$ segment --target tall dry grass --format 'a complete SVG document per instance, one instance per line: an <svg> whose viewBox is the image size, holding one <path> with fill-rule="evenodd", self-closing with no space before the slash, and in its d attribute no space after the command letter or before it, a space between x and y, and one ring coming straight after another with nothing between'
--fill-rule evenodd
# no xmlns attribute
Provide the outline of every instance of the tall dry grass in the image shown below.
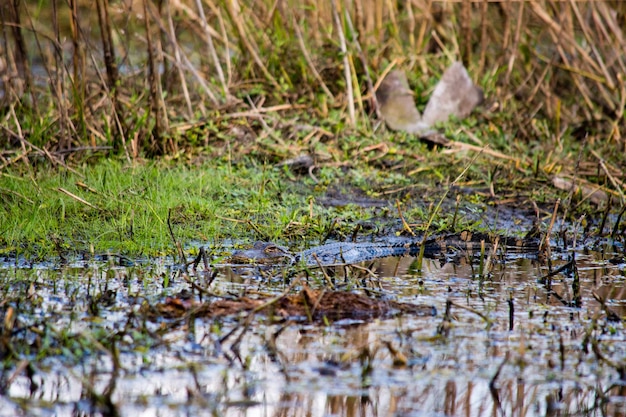
<svg viewBox="0 0 626 417"><path fill-rule="evenodd" d="M174 0L164 1L56 0L42 1L8 0L0 6L2 29L0 48L0 147L3 151L0 167L34 150L55 163L62 163L63 156L77 149L112 149L132 159L143 153L157 155L174 153L187 143L177 135L184 123L213 119L228 112L272 106L286 110L303 105L322 118L332 109L349 125L361 125L375 110L372 91L375 80L391 66L396 64L426 80L435 78L451 61L461 59L494 101L511 114L510 127L519 141L546 135L557 141L566 130L589 141L608 142L624 152L624 109L626 102L626 42L624 35L626 3L618 1L447 2L426 0L395 2L380 0L327 1L307 0ZM536 119L546 120L548 131L537 126Z"/></svg>

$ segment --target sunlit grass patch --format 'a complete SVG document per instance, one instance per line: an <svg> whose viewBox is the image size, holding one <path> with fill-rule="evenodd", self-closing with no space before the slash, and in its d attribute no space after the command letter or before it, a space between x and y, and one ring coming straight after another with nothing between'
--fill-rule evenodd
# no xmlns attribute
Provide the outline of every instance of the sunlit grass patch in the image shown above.
<svg viewBox="0 0 626 417"><path fill-rule="evenodd" d="M62 171L41 173L31 172L21 177L10 173L3 174L0 184L0 190L6 202L0 211L0 221L2 229L2 244L7 250L22 251L42 250L44 254L56 250L107 250L154 254L166 252L173 247L168 225L169 220L177 239L186 242L237 236L250 239L250 235L245 229L245 220L253 218L269 235L277 233L269 225L281 219L288 210L276 204L276 195L280 190L280 180L272 168L261 173L243 168L235 175L224 166L206 166L193 168L155 163L136 164L129 166L118 162L104 161L93 166L84 166L74 172ZM243 223L229 221L230 217Z"/></svg>

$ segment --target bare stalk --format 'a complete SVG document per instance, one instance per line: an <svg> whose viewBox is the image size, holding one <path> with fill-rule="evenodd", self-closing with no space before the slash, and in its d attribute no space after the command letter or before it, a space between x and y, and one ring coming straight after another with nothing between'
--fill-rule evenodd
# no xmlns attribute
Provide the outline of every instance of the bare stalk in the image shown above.
<svg viewBox="0 0 626 417"><path fill-rule="evenodd" d="M165 147L162 142L162 138L167 125L166 107L163 98L160 74L157 69L159 60L155 55L155 47L153 44L152 33L150 21L150 17L147 4L149 0L144 0L143 2L146 36L148 47L148 80L150 88L150 107L154 120L154 126L152 130L152 136L153 140L156 144L157 148L161 154L165 152Z"/></svg>
<svg viewBox="0 0 626 417"><path fill-rule="evenodd" d="M173 48L176 67L178 74L180 80L181 86L187 107L188 116L190 119L193 115L193 111L186 80L182 68L181 61L181 55L180 48L178 44L172 18L168 4L165 8L166 12L166 16L168 27L168 35Z"/></svg>
<svg viewBox="0 0 626 417"><path fill-rule="evenodd" d="M260 57L253 42L249 37L244 27L243 21L241 17L239 4L236 0L226 1L227 10L236 29L241 43L245 49L252 57L254 61L266 78L276 89L280 90L281 87L266 67Z"/></svg>
<svg viewBox="0 0 626 417"><path fill-rule="evenodd" d="M123 120L119 115L124 113L118 98L118 91L117 87L119 79L112 36L110 19L108 11L108 0L97 0L96 5L100 29L104 60L107 76L107 81L105 85L111 97L113 108L115 123L121 143L128 161L130 162L130 156L126 142L126 131ZM114 147L119 148L118 140L114 140Z"/></svg>
<svg viewBox="0 0 626 417"><path fill-rule="evenodd" d="M374 88L370 74L369 69L368 61L366 56L363 52L358 37L358 33L354 29L350 15L346 8L345 15L346 23L352 39L352 44L356 50L362 63L363 69L364 74L368 89L369 94L378 119L382 118L381 117L380 110L378 104ZM355 76L355 83L357 79Z"/></svg>
<svg viewBox="0 0 626 417"><path fill-rule="evenodd" d="M326 85L323 79L317 70L309 54L307 49L301 32L295 14L292 14L292 20L294 29L298 43L302 52L304 58L307 63L308 67L313 75L320 85L325 94L329 97L331 101L334 101L334 97Z"/></svg>
<svg viewBox="0 0 626 417"><path fill-rule="evenodd" d="M346 85L346 97L349 115L349 123L352 127L356 126L356 116L354 100L354 95L351 77L350 65L346 43L341 21L337 9L337 5L335 4L335 0L331 0L332 10L336 28L338 33L343 63L344 73L344 77Z"/></svg>
<svg viewBox="0 0 626 417"><path fill-rule="evenodd" d="M71 82L74 94L78 123L80 130L80 136L85 137L87 133L87 122L85 116L86 78L86 73L84 51L84 47L80 40L80 33L77 0L68 0L70 11L69 15L73 48L72 62L73 72L73 78ZM57 68L63 66L62 51L57 54L58 59ZM58 23L55 23L57 41L60 45L60 36Z"/></svg>
<svg viewBox="0 0 626 417"><path fill-rule="evenodd" d="M38 107L37 102L33 88L33 80L29 62L26 44L22 31L22 25L20 17L20 0L9 0L8 7L9 15L8 25L11 29L15 45L14 54L15 54L13 62L16 64L18 73L24 80L24 86L27 92L31 95L32 107L36 114ZM20 86L17 82L14 87L19 93L17 94L22 95Z"/></svg>
<svg viewBox="0 0 626 417"><path fill-rule="evenodd" d="M229 95L228 86L226 83L223 71L216 51L214 46L213 39L211 32L209 28L204 11L201 0L195 0L196 5L202 26L205 33L206 41L208 52L211 57L213 61L218 78L222 86L223 93L223 97L227 100Z"/></svg>

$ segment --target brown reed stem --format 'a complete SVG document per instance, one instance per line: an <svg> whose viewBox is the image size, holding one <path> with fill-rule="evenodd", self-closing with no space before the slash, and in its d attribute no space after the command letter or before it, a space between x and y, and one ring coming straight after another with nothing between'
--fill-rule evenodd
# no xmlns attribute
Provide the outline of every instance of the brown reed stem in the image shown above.
<svg viewBox="0 0 626 417"><path fill-rule="evenodd" d="M178 44L171 14L169 7L165 7L166 18L167 22L167 32L174 54L174 60L176 69L180 82L187 109L189 119L193 116L193 111L186 80L182 67L182 61L180 48ZM214 96L212 100L215 100Z"/></svg>
<svg viewBox="0 0 626 417"><path fill-rule="evenodd" d="M155 56L155 46L153 40L150 19L150 15L148 12L148 0L143 0L144 16L144 20L148 50L147 48L148 56L147 62L148 68L148 81L150 88L150 109L154 119L154 126L152 130L152 148L162 155L166 150L163 141L163 135L168 123L166 113L166 107L163 98L160 74L157 69L160 61Z"/></svg>
<svg viewBox="0 0 626 417"><path fill-rule="evenodd" d="M220 82L222 86L222 92L224 99L228 100L229 95L229 91L219 59L213 42L213 38L209 29L209 25L206 18L202 4L201 0L195 0L196 5L202 26L203 30L205 33L207 49L210 56L213 61L214 66ZM226 44L228 43L226 39Z"/></svg>
<svg viewBox="0 0 626 417"><path fill-rule="evenodd" d="M31 105L36 114L38 111L38 107L36 97L33 88L33 82L32 73L30 67L26 45L22 31L22 25L20 17L20 0L9 0L8 5L9 13L7 23L11 29L15 46L14 51L14 57L13 61L16 65L18 74L22 77L25 89L31 97ZM21 87L18 82L14 82L14 91L18 91L18 95L21 95Z"/></svg>
<svg viewBox="0 0 626 417"><path fill-rule="evenodd" d="M550 223L546 231L544 238L540 243L539 252L545 249L548 259L551 255L551 247L550 242L552 231L556 218L561 200L557 199L554 207L553 212Z"/></svg>
<svg viewBox="0 0 626 417"><path fill-rule="evenodd" d="M461 4L460 20L461 30L460 30L462 39L461 42L461 60L466 67L471 61L472 49L472 43L471 12L472 4L466 1Z"/></svg>
<svg viewBox="0 0 626 417"><path fill-rule="evenodd" d="M240 6L237 0L226 1L226 8L235 27L239 36L239 40L243 47L252 57L254 61L265 77L277 90L281 90L280 85L266 67L258 54L257 49L253 41L249 37L244 26L240 11Z"/></svg>
<svg viewBox="0 0 626 417"><path fill-rule="evenodd" d="M346 98L349 116L349 125L353 127L356 126L356 116L352 83L350 64L346 42L343 30L342 23L337 10L337 6L335 0L331 0L332 11L336 29L338 34L343 64L344 74L344 78L346 86Z"/></svg>
<svg viewBox="0 0 626 417"><path fill-rule="evenodd" d="M120 142L129 163L131 159L125 139L126 130L120 114L122 114L123 110L118 98L118 83L119 77L117 68L112 36L111 25L108 9L108 0L96 0L96 4L102 44L104 61L107 74L107 78L105 86L109 93L112 101L114 124L117 128L118 134L113 143L115 149L119 150Z"/></svg>
<svg viewBox="0 0 626 417"><path fill-rule="evenodd" d="M70 11L69 16L73 49L72 58L73 77L71 80L75 108L75 118L78 122L79 133L79 137L87 137L87 121L85 115L86 77L86 73L84 51L84 47L80 37L81 32L79 27L78 6L76 0L67 0ZM61 44L59 23L57 21L55 28L58 44ZM57 55L58 59L57 68L62 67L63 59L61 50ZM53 1L56 5L57 0Z"/></svg>
<svg viewBox="0 0 626 417"><path fill-rule="evenodd" d="M113 94L114 99L117 95L116 90L118 79L118 72L116 64L115 51L114 51L111 28L110 18L108 12L108 0L96 0L97 6L98 17L101 33L101 37L104 60L107 76L108 88Z"/></svg>

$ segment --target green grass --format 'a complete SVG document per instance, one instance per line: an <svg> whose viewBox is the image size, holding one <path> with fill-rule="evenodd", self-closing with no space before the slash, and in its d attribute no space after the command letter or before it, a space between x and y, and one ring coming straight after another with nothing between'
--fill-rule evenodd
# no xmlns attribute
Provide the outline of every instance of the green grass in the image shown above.
<svg viewBox="0 0 626 417"><path fill-rule="evenodd" d="M372 210L352 206L328 209L316 204L310 207L309 202L327 188L323 185L318 187L308 178L298 178L281 169L247 160L233 166L217 161L196 166L155 161L130 165L114 160L102 160L94 165L83 165L74 171L45 169L38 171L11 171L0 174L0 194L4 202L0 209L0 252L6 254L21 254L38 257L84 251L100 253L108 251L138 255L161 255L175 252L175 246L168 228L168 216L175 236L184 246L201 242L220 245L225 241L243 242L259 239L283 240L291 238L321 238L335 219L341 219L339 228L351 229L353 223L372 217ZM340 171L326 168L320 177L328 184L336 181ZM347 176L346 181L361 182L363 178Z"/></svg>
<svg viewBox="0 0 626 417"><path fill-rule="evenodd" d="M568 220L574 221L583 214L599 218L596 207L578 203L578 197L569 195L569 190L557 190L551 186L551 176L564 168L560 160L567 161L581 149L586 155L586 147L566 135L562 140L563 148L548 152L539 142L497 142L503 134L490 123L477 125L474 117L446 125L446 134L458 140L463 138L463 126L473 126L474 135L492 144L491 150L519 156L520 163L474 151L441 152L410 136L391 132L363 136L350 130L310 147L309 153L323 157L314 172L317 183L306 174L300 175L269 163L283 147L266 147L230 140L227 145L215 142L167 158L129 162L113 158L100 158L69 164L74 168L52 167L45 161L13 164L0 174L0 253L42 258L76 252L109 252L150 256L177 253L168 225L168 216L176 240L188 249L204 243L220 248L226 243L244 243L260 239L279 241L293 247L312 244L325 238L348 239L361 222L371 222L376 227L358 233L372 233L376 230L392 233L401 230L396 205L398 200L407 221L418 229L426 227L432 215L431 230L438 231L454 229L493 230L489 215L463 215L470 212L479 213L494 203L487 191L492 187L497 199L510 200L512 205L521 204L529 208L533 202L542 206L541 219L548 219L557 198L562 198L561 208L567 207ZM345 205L326 206L319 198L339 189L345 197ZM384 201L383 207L363 207L349 202L359 195ZM288 146L295 150L308 146L300 136L288 140ZM469 166L468 170L456 185L465 192L449 191L449 185ZM436 205L445 194L447 201L435 214ZM461 213L455 216L457 196L461 199ZM537 170L534 159L542 161Z"/></svg>
<svg viewBox="0 0 626 417"><path fill-rule="evenodd" d="M275 170L234 167L235 175L227 166L174 167L155 162L126 166L119 162L105 160L93 166L83 166L77 170L81 175L67 171L51 171L31 172L21 176L16 173L3 173L0 182L0 192L5 203L0 210L0 242L3 252L37 252L42 255L55 251L85 250L142 253L152 255L166 252L174 247L168 228L168 215L177 239L183 242L214 240L239 236L243 239L255 237L249 231L249 223L229 221L225 219L251 220L259 225L260 232L272 238L290 217L288 204L278 206L275 202L282 185ZM60 190L65 190L77 197L73 197Z"/></svg>

